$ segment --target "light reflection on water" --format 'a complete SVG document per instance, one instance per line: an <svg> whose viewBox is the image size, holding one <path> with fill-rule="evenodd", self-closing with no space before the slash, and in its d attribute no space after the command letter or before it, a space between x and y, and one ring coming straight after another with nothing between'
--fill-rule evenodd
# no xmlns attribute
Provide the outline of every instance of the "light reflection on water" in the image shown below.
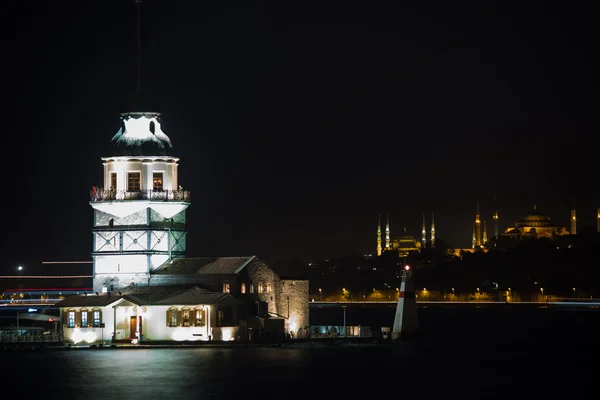
<svg viewBox="0 0 600 400"><path fill-rule="evenodd" d="M14 398L27 399L177 400L182 399L334 399L338 400L415 397L424 398L475 398L485 393L485 398L539 398L565 389L574 398L596 380L585 378L596 372L588 366L599 358L600 311L557 311L546 309L474 309L432 309L420 311L424 331L421 339L396 346L376 346L293 348L251 347L230 348L208 347L203 348L95 349L48 351L1 351L0 356L0 390L19 389Z"/></svg>

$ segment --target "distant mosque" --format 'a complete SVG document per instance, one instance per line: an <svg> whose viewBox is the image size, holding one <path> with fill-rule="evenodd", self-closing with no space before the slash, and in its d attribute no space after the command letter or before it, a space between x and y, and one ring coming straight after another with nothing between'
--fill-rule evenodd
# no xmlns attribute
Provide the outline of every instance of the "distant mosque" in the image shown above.
<svg viewBox="0 0 600 400"><path fill-rule="evenodd" d="M379 216L377 234L377 255L380 256L383 251L397 251L400 257L405 257L414 252L420 252L427 244L427 234L425 216L424 214L423 217L421 237L420 241L412 235L408 235L405 226L403 235L393 238L390 237L390 232L389 215L386 213L385 246L382 248L382 240L381 221ZM430 245L433 249L435 246L435 229L434 214L432 213L430 236Z"/></svg>
<svg viewBox="0 0 600 400"><path fill-rule="evenodd" d="M570 231L564 226L556 224L551 218L537 210L537 206L533 205L533 210L515 222L513 226L506 229L501 233L499 227L499 211L495 210L492 215L493 225L493 236L488 239L487 226L487 220L482 220L478 202L475 217L473 224L473 230L471 244L471 248L456 248L446 249L447 254L458 256L465 252L481 251L485 252L496 245L492 242L502 238L515 239L515 240L544 238L553 239L564 236L577 234L577 221L575 205L570 212ZM377 237L377 255L379 256L385 251L397 251L400 257L407 257L410 253L419 252L426 247L435 248L435 226L434 216L432 212L429 242L428 246L427 239L427 229L425 215L423 215L421 235L420 240L408 234L404 226L404 235L391 238L390 233L389 215L386 213L385 239L382 241L381 217L378 218ZM597 211L597 232L600 232L600 207Z"/></svg>
<svg viewBox="0 0 600 400"><path fill-rule="evenodd" d="M499 234L499 217L498 210L494 211L492 218L494 222L494 238L505 237L515 239L536 239L540 238L555 239L561 236L572 235L577 235L577 222L576 209L574 204L570 212L570 230L554 222L551 218L537 210L537 206L535 204L532 211L521 218L514 223L514 227L509 227L501 234ZM475 249L486 247L488 243L487 229L485 220L483 220L483 230L479 209L479 203L477 203L477 209L473 227L472 244L472 248ZM597 231L600 232L600 209L598 209L597 220Z"/></svg>

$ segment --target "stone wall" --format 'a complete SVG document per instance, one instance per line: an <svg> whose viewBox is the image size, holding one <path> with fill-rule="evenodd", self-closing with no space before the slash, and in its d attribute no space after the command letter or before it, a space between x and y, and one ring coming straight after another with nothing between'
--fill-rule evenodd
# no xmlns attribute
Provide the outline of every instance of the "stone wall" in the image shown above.
<svg viewBox="0 0 600 400"><path fill-rule="evenodd" d="M284 309L284 315L288 316L287 329L293 333L296 337L299 328L309 327L309 280L280 280L278 297L279 309Z"/></svg>

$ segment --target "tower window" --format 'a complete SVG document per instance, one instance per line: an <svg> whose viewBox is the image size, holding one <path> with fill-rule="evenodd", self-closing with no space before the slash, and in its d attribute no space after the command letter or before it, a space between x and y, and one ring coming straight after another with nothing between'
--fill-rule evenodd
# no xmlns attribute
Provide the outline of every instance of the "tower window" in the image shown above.
<svg viewBox="0 0 600 400"><path fill-rule="evenodd" d="M162 191L163 189L163 176L162 172L154 172L153 175L153 190L156 191Z"/></svg>
<svg viewBox="0 0 600 400"><path fill-rule="evenodd" d="M115 172L111 172L110 181L110 189L111 191L115 191L117 187L117 173Z"/></svg>
<svg viewBox="0 0 600 400"><path fill-rule="evenodd" d="M140 176L140 172L129 172L128 175L128 188L127 190L131 192L136 191L140 191L141 187L140 186L141 179Z"/></svg>

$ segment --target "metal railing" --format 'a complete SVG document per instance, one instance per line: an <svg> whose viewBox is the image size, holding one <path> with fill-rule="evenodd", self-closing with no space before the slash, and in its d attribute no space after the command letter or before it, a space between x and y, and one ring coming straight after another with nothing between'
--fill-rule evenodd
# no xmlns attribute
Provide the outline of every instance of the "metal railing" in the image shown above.
<svg viewBox="0 0 600 400"><path fill-rule="evenodd" d="M118 201L132 201L139 200L162 201L180 201L191 202L191 191L185 190L141 190L137 191L115 190L93 190L89 192L91 202Z"/></svg>

